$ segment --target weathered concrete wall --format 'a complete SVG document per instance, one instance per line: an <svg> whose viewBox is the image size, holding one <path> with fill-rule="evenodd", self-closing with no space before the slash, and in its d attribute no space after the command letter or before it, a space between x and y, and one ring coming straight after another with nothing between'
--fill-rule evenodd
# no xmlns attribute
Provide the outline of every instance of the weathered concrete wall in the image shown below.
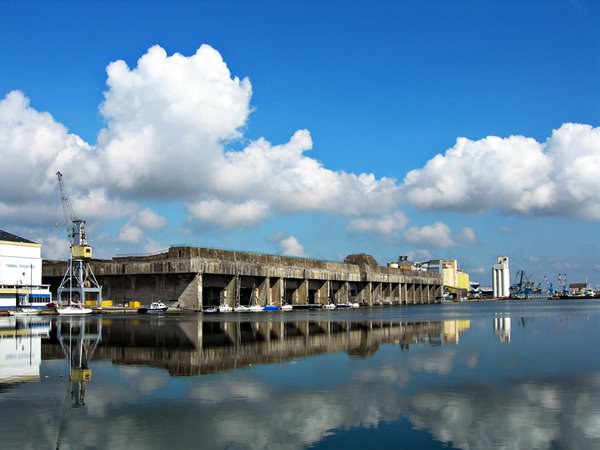
<svg viewBox="0 0 600 450"><path fill-rule="evenodd" d="M233 307L239 302L246 304L252 303L281 305L283 300L289 303L302 304L357 301L364 305L431 303L438 302L441 282L439 275L378 266L374 264L375 259L362 255L350 260L358 263L345 263L194 247L172 247L167 252L156 255L135 257L116 257L111 260L97 260L91 262L92 268L104 290L104 297L116 301L139 300L146 303L156 299L178 300L182 306L192 309L200 309L204 306L226 303ZM45 261L43 268L44 281L52 284L55 289L62 277L66 266L65 261Z"/></svg>

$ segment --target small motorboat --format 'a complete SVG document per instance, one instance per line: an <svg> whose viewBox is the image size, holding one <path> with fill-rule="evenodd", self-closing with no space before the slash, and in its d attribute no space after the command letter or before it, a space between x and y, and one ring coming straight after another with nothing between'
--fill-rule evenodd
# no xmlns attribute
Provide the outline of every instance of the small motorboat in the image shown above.
<svg viewBox="0 0 600 450"><path fill-rule="evenodd" d="M263 312L264 310L264 308L262 306L258 305L253 305L249 307L249 311L252 312Z"/></svg>
<svg viewBox="0 0 600 450"><path fill-rule="evenodd" d="M323 305L323 309L329 310L333 310L336 309L336 304L332 303L328 303L328 304Z"/></svg>
<svg viewBox="0 0 600 450"><path fill-rule="evenodd" d="M350 303L338 303L339 304L333 306L336 306L338 308L349 308L351 307ZM332 307L331 309L333 309Z"/></svg>
<svg viewBox="0 0 600 450"><path fill-rule="evenodd" d="M222 305L219 305L218 310L221 313L228 313L233 311L233 308L228 305L224 304L220 304Z"/></svg>
<svg viewBox="0 0 600 450"><path fill-rule="evenodd" d="M360 304L357 302L352 302L351 304L350 302L350 307L353 308L360 308Z"/></svg>
<svg viewBox="0 0 600 450"><path fill-rule="evenodd" d="M219 311L216 307L205 307L207 308L203 308L203 313L208 313L208 314L220 312Z"/></svg>
<svg viewBox="0 0 600 450"><path fill-rule="evenodd" d="M278 311L280 309L279 306L275 305L267 305L264 307L264 311Z"/></svg>
<svg viewBox="0 0 600 450"><path fill-rule="evenodd" d="M236 312L248 312L250 311L250 307L242 305L239 305L234 308L235 313Z"/></svg>
<svg viewBox="0 0 600 450"><path fill-rule="evenodd" d="M155 302L152 302L149 307L142 307L138 309L138 313L145 314L152 314L163 313L167 311L168 307L163 303L159 301Z"/></svg>
<svg viewBox="0 0 600 450"><path fill-rule="evenodd" d="M282 312L283 311L292 311L293 309L293 305L289 304L286 304L281 307Z"/></svg>

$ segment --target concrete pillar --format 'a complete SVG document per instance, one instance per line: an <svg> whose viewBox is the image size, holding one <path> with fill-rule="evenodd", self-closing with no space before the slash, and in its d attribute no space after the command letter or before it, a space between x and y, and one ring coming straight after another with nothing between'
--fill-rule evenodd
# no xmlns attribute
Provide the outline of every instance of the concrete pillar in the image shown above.
<svg viewBox="0 0 600 450"><path fill-rule="evenodd" d="M371 305L371 287L370 283L359 283L357 287L358 290L357 295L357 301L359 304L366 305Z"/></svg>
<svg viewBox="0 0 600 450"><path fill-rule="evenodd" d="M409 289L409 293L408 298L409 296L409 301L411 304L415 304L416 302L416 287L414 283L410 283Z"/></svg>
<svg viewBox="0 0 600 450"><path fill-rule="evenodd" d="M398 283L393 283L392 286L392 303L395 304L400 304L400 284Z"/></svg>
<svg viewBox="0 0 600 450"><path fill-rule="evenodd" d="M271 304L270 301L271 289L269 289L270 282L269 277L265 277L259 285L257 289L257 304L261 306L265 306Z"/></svg>
<svg viewBox="0 0 600 450"><path fill-rule="evenodd" d="M328 294L329 296L329 280L326 280L318 290L317 292L318 302L321 306L322 305L329 303Z"/></svg>
<svg viewBox="0 0 600 450"><path fill-rule="evenodd" d="M333 300L335 304L344 303L348 303L349 301L349 286L348 282L344 282L337 290L334 294L333 296Z"/></svg>
<svg viewBox="0 0 600 450"><path fill-rule="evenodd" d="M373 293L373 304L377 304L382 305L383 301L382 283L378 282L374 284Z"/></svg>
<svg viewBox="0 0 600 450"><path fill-rule="evenodd" d="M386 304L390 304L391 302L391 285L389 282L385 282L382 286L382 291L383 303Z"/></svg>
<svg viewBox="0 0 600 450"><path fill-rule="evenodd" d="M293 292L292 297L292 304L308 304L308 280L304 279L301 283L299 287Z"/></svg>
<svg viewBox="0 0 600 450"><path fill-rule="evenodd" d="M197 273L192 280L180 295L178 301L181 307L185 309L189 309L193 310L198 311L202 309L202 273Z"/></svg>
<svg viewBox="0 0 600 450"><path fill-rule="evenodd" d="M269 278L270 289L270 300L271 304L279 306L283 305L282 304L283 290L283 282L282 278Z"/></svg>
<svg viewBox="0 0 600 450"><path fill-rule="evenodd" d="M231 307L235 307L237 302L237 289L239 281L238 276L233 276L223 290L222 294L223 296L221 303L227 305Z"/></svg>

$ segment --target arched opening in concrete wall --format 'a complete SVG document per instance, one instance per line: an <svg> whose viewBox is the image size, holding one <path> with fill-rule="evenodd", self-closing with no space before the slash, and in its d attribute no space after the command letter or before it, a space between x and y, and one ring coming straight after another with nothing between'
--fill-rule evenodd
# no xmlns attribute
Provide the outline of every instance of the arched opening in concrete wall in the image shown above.
<svg viewBox="0 0 600 450"><path fill-rule="evenodd" d="M284 281L284 293L283 298L285 304L298 304L300 299L298 297L299 289L303 281L304 280L298 279L293 279L286 278Z"/></svg>
<svg viewBox="0 0 600 450"><path fill-rule="evenodd" d="M323 304L326 293L326 288L326 280L308 280L308 304L313 305L318 305Z"/></svg>
<svg viewBox="0 0 600 450"><path fill-rule="evenodd" d="M223 303L226 297L226 292L232 281L233 276L221 275L203 274L202 279L202 306L204 307L217 306Z"/></svg>
<svg viewBox="0 0 600 450"><path fill-rule="evenodd" d="M358 302L359 302L359 288L358 283L353 282L349 282L348 285L348 291L349 301L353 303Z"/></svg>
<svg viewBox="0 0 600 450"><path fill-rule="evenodd" d="M143 274L123 276L115 275L105 275L98 278L103 290L103 298L112 300L114 304L121 304L133 301L140 301L144 304L159 300L169 303L177 300L187 287L194 280L195 274L181 273L183 274Z"/></svg>
<svg viewBox="0 0 600 450"><path fill-rule="evenodd" d="M243 306L250 306L258 303L259 296L258 292L261 285L265 278L253 277L245 277L238 277L238 281L239 285L237 295L237 299L236 303Z"/></svg>

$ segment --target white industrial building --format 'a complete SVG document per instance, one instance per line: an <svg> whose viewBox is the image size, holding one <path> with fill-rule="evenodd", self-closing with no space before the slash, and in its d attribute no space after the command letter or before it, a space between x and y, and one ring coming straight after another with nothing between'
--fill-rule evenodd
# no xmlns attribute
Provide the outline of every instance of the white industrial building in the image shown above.
<svg viewBox="0 0 600 450"><path fill-rule="evenodd" d="M0 308L12 308L16 306L18 296L21 305L34 306L44 306L51 301L49 286L42 285L42 269L41 244L29 240L7 232L0 229Z"/></svg>
<svg viewBox="0 0 600 450"><path fill-rule="evenodd" d="M499 256L496 264L493 265L492 270L492 278L493 294L495 298L508 298L510 295L510 277L508 256Z"/></svg>

